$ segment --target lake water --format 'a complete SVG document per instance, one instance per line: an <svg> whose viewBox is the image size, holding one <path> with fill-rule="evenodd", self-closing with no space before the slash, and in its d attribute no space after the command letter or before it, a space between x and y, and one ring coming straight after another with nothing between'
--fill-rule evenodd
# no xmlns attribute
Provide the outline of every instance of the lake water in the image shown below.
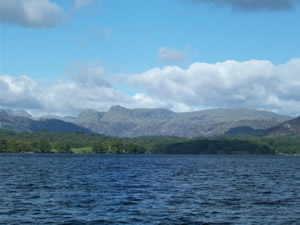
<svg viewBox="0 0 300 225"><path fill-rule="evenodd" d="M76 155L44 154L0 154L0 224L130 224L300 224L300 157L268 156L161 155Z"/></svg>

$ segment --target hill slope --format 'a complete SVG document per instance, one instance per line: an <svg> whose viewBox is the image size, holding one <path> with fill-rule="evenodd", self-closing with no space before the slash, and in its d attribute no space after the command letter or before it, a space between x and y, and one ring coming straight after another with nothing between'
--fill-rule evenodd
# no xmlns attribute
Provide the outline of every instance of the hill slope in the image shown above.
<svg viewBox="0 0 300 225"><path fill-rule="evenodd" d="M12 116L16 116L29 118L33 117L30 114L23 110L16 110L4 109L0 109L0 113L4 114L5 115Z"/></svg>
<svg viewBox="0 0 300 225"><path fill-rule="evenodd" d="M13 114L9 114L5 112L0 112L0 128L5 129L7 129L17 131L37 131L45 129L49 131L59 132L62 131L66 131L75 132L79 131L87 133L90 133L90 130L74 124L72 123L67 122L55 119L46 119L34 120L29 117L19 116L14 116Z"/></svg>
<svg viewBox="0 0 300 225"><path fill-rule="evenodd" d="M265 131L270 135L292 135L297 134L295 135L300 135L300 116L296 118L285 122L277 126L271 128Z"/></svg>
<svg viewBox="0 0 300 225"><path fill-rule="evenodd" d="M246 109L220 109L206 110L194 112L182 113L176 113L170 110L164 109L130 109L119 106L112 106L108 112L97 112L92 110L88 110L81 113L75 122L77 124L86 127L94 132L111 136L126 137L151 136L159 135L174 136L189 137L208 136L224 134L230 129L235 127L246 126L256 129L267 129L271 127L276 126L290 119L290 117L279 115L271 112Z"/></svg>

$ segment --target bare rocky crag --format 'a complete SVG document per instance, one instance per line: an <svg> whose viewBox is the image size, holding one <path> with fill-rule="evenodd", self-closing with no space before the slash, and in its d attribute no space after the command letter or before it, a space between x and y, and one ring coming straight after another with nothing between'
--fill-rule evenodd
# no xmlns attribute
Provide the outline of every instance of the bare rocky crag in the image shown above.
<svg viewBox="0 0 300 225"><path fill-rule="evenodd" d="M279 125L266 130L265 132L269 135L300 135L300 117L298 117L291 120L285 122Z"/></svg>

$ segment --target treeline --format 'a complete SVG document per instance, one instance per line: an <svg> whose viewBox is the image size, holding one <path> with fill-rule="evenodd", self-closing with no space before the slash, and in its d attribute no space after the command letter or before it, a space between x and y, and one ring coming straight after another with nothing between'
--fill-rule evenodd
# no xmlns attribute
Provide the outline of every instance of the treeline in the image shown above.
<svg viewBox="0 0 300 225"><path fill-rule="evenodd" d="M19 133L9 130L0 129L0 152L17 153L71 153L75 152L78 153L96 153L125 154L134 154L151 153L151 149L155 146L167 143L173 143L182 139L181 138L171 137L152 137L128 138L111 137L99 134L86 134L82 132L78 132L74 133L70 132L50 132L45 130L34 132L23 132Z"/></svg>
<svg viewBox="0 0 300 225"><path fill-rule="evenodd" d="M95 153L102 154L108 154L106 153L113 154L142 154L146 153L146 148L136 143L128 143L124 144L120 141L115 141L111 142L105 141L107 142L98 142L94 143L92 147L92 151Z"/></svg>
<svg viewBox="0 0 300 225"><path fill-rule="evenodd" d="M119 140L119 138L115 137L111 137L99 134L88 134L81 132L75 132L77 133L69 132L50 132L46 130L44 130L33 132L20 132L18 133L10 130L6 130L0 129L0 138L9 139L14 139L26 142L27 143L35 142L39 142L40 140L44 140L48 142L53 144L56 143L68 143L71 147L78 148L88 146L97 141L112 141Z"/></svg>
<svg viewBox="0 0 300 225"><path fill-rule="evenodd" d="M160 149L156 149L157 153L170 154L271 154L271 155L275 154L275 150L269 146L265 144L256 143L248 140L240 140L236 139L232 140L226 139L203 139L199 140L192 140L185 142L169 144Z"/></svg>
<svg viewBox="0 0 300 225"><path fill-rule="evenodd" d="M232 140L236 139L243 140L247 140L256 143L269 146L270 148L274 150L276 154L291 155L300 155L300 136L296 134L286 135L276 135L270 136L260 133L256 133L248 135L244 134L238 135L226 135L221 137L224 138Z"/></svg>
<svg viewBox="0 0 300 225"><path fill-rule="evenodd" d="M0 138L0 152L5 153L49 153L53 152L62 153L72 153L70 144L63 142L57 142L51 143L45 140L35 141L29 141L17 139L11 139L13 138L8 139Z"/></svg>
<svg viewBox="0 0 300 225"><path fill-rule="evenodd" d="M64 142L55 142L51 143L45 140L35 141L30 142L22 140L12 139L6 139L0 138L0 152L3 153L73 153L73 149L77 149L72 147L72 143ZM130 143L124 144L120 141L108 141L102 142L98 141L93 144L91 149L91 153L106 154L142 154L146 152L146 149L138 144L134 143Z"/></svg>
<svg viewBox="0 0 300 225"><path fill-rule="evenodd" d="M86 134L82 132L78 132L74 133L70 132L50 132L45 130L34 132L26 132L18 133L13 131L0 129L0 152L19 153L26 153L30 152L35 153L71 153L75 152L78 153L121 154L134 154L151 153L151 150L165 144L177 142L186 139L174 137L150 137L128 138L111 137L99 134Z"/></svg>
<svg viewBox="0 0 300 225"><path fill-rule="evenodd" d="M271 147L276 153L276 154L291 155L300 155L300 137L297 135L293 135L289 136L281 136L267 137L263 137L256 141L259 143L267 145Z"/></svg>
<svg viewBox="0 0 300 225"><path fill-rule="evenodd" d="M98 134L86 134L79 132L75 133L67 132L50 132L46 131L17 133L13 131L3 130L0 129L0 152L15 153L86 153L109 154L141 154L145 153L162 154L280 154L291 155L300 154L300 140L299 136L274 136L276 137L247 135L239 136L224 136L205 138L190 139L175 137L163 137L159 136L155 137L124 138L110 137Z"/></svg>

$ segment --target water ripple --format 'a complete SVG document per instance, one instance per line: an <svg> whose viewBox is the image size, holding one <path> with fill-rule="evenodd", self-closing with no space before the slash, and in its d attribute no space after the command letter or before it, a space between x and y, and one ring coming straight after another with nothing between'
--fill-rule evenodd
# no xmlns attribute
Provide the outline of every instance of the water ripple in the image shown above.
<svg viewBox="0 0 300 225"><path fill-rule="evenodd" d="M141 224L195 224L199 225L212 224L298 224L300 220L300 157L258 156L217 156L173 155L65 155L43 154L0 154L0 224Z"/></svg>

